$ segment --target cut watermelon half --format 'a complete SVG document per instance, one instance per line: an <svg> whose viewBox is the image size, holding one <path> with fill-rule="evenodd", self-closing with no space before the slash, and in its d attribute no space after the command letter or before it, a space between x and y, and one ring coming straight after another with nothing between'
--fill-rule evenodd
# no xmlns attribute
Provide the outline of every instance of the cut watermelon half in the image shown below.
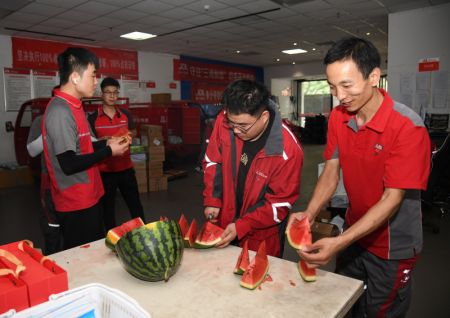
<svg viewBox="0 0 450 318"><path fill-rule="evenodd" d="M307 282L311 282L316 281L316 268L309 268L304 260L301 259L298 264L298 269L301 276L303 280Z"/></svg>
<svg viewBox="0 0 450 318"><path fill-rule="evenodd" d="M128 221L108 231L108 232L105 239L105 244L107 247L115 252L115 246L120 238L128 232L132 230L140 227L145 225L141 218L138 217Z"/></svg>
<svg viewBox="0 0 450 318"><path fill-rule="evenodd" d="M235 274L242 275L245 271L245 270L249 265L250 261L249 258L248 245L248 241L247 239L244 243L243 247L236 264L234 271Z"/></svg>
<svg viewBox="0 0 450 318"><path fill-rule="evenodd" d="M193 219L186 234L184 236L184 247L194 247L197 234L197 223L195 219Z"/></svg>
<svg viewBox="0 0 450 318"><path fill-rule="evenodd" d="M208 221L209 222L205 222L205 223L200 231L197 236L194 247L197 248L201 249L210 248L216 245L221 239L221 236L225 230L220 227Z"/></svg>
<svg viewBox="0 0 450 318"><path fill-rule="evenodd" d="M308 245L312 244L312 237L309 220L307 217L304 217L299 220L296 217L286 230L286 233L289 244L295 249L300 250L304 248Z"/></svg>
<svg viewBox="0 0 450 318"><path fill-rule="evenodd" d="M265 279L266 275L268 274L269 268L269 263L268 258L266 252L266 245L264 240L260 245L256 254L254 258L250 264L245 270L241 279L240 284L243 287L249 289L254 289L258 287Z"/></svg>
<svg viewBox="0 0 450 318"><path fill-rule="evenodd" d="M179 219L178 223L180 226L181 231L183 239L186 234L189 228L189 225L187 220L184 215L185 214L182 214Z"/></svg>

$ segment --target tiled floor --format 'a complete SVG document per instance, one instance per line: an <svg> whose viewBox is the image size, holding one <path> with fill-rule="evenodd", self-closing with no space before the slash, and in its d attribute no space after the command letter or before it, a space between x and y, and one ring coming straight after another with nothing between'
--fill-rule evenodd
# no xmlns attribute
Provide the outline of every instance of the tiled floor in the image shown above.
<svg viewBox="0 0 450 318"><path fill-rule="evenodd" d="M450 275L447 267L450 267L450 216L441 220L441 232L437 235L426 229L424 233L425 245L414 275L414 292L408 318L446 318L450 317ZM31 186L0 190L0 245L6 243L24 239L30 239L38 246L42 246L42 239L39 228L38 221L39 198L36 189ZM142 195L142 200L148 221L157 220L161 215L177 219L182 212L190 220L195 217L198 221L203 220L202 193L203 188L201 175L195 172L191 163L181 163L181 165L189 171L188 177L171 181L169 185L169 190L164 192L156 192ZM317 178L317 165L321 160L321 153L324 146L312 145L304 145L305 158L302 174L301 197L294 206L293 211L299 211L304 208L311 194ZM123 201L119 196L117 205L118 217L118 222L125 221L128 217ZM286 244L284 258L289 260L297 261L298 257L292 248ZM330 264L324 268L331 271L334 264Z"/></svg>

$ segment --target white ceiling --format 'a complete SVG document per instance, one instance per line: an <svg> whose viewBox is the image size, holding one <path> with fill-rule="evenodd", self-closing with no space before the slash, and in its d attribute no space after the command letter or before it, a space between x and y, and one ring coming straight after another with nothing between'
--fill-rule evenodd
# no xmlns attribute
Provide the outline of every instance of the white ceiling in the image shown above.
<svg viewBox="0 0 450 318"><path fill-rule="evenodd" d="M321 60L330 43L344 36L355 35L370 39L379 49L383 56L387 55L388 25L388 14L396 12L442 4L450 0L245 0L33 0L0 0L0 33L14 36L36 38L104 47L186 55L232 62L263 66L280 64L303 63ZM149 32L159 37L142 41L132 41L118 37L131 31ZM293 42L309 53L294 55L282 54L281 50L294 48Z"/></svg>

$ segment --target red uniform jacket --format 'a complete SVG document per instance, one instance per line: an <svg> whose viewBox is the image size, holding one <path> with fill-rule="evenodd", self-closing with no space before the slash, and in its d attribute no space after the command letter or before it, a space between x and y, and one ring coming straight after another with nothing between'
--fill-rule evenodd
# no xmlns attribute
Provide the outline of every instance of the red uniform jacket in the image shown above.
<svg viewBox="0 0 450 318"><path fill-rule="evenodd" d="M245 240L249 240L249 248L256 251L261 241L266 240L268 254L276 256L281 255L280 244L280 237L284 239L283 227L279 226L286 218L290 209L299 196L300 184L300 177L303 160L303 152L298 141L292 133L281 121L276 105L271 104L275 111L275 118L267 141L263 149L255 156L247 175L244 191L244 196L239 218L235 220L236 198L235 192L243 140L235 136L224 120L224 111L218 115L203 162L205 188L203 193L204 197L204 206L221 207L219 215L219 225L224 228L231 223L235 223L238 237L241 247Z"/></svg>

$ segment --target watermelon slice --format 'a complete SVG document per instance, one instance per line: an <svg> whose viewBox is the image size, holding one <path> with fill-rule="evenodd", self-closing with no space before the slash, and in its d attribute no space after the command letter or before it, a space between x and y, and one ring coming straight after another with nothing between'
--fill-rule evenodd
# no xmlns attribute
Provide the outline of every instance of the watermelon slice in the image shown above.
<svg viewBox="0 0 450 318"><path fill-rule="evenodd" d="M316 268L309 268L304 260L301 259L298 264L298 269L301 276L303 280L307 282L311 282L316 281Z"/></svg>
<svg viewBox="0 0 450 318"><path fill-rule="evenodd" d="M309 220L307 217L304 217L299 220L296 217L286 230L286 233L289 244L295 249L300 250L304 248L308 245L312 244L312 237Z"/></svg>
<svg viewBox="0 0 450 318"><path fill-rule="evenodd" d="M140 227L145 225L141 218L138 217L128 221L108 231L108 232L105 239L105 245L109 248L115 252L115 246L117 242L123 235L132 230Z"/></svg>
<svg viewBox="0 0 450 318"><path fill-rule="evenodd" d="M195 248L203 249L212 247L216 244L221 240L221 236L224 231L221 227L217 226L212 223L208 221L204 224L202 228L198 234L196 239L195 242Z"/></svg>
<svg viewBox="0 0 450 318"><path fill-rule="evenodd" d="M236 264L234 271L235 274L242 275L245 271L245 270L249 265L250 261L249 258L248 245L248 241L247 239L244 243L243 247Z"/></svg>
<svg viewBox="0 0 450 318"><path fill-rule="evenodd" d="M256 288L264 281L269 269L269 263L268 258L266 252L266 245L264 240L260 245L256 254L256 255L250 264L245 270L241 279L240 285L245 288L252 289L252 290Z"/></svg>
<svg viewBox="0 0 450 318"><path fill-rule="evenodd" d="M178 222L179 223L183 239L186 234L189 228L189 225L187 220L184 215L185 214L182 214Z"/></svg>
<svg viewBox="0 0 450 318"><path fill-rule="evenodd" d="M184 247L194 247L197 234L197 223L195 219L193 219L186 234L184 236Z"/></svg>

